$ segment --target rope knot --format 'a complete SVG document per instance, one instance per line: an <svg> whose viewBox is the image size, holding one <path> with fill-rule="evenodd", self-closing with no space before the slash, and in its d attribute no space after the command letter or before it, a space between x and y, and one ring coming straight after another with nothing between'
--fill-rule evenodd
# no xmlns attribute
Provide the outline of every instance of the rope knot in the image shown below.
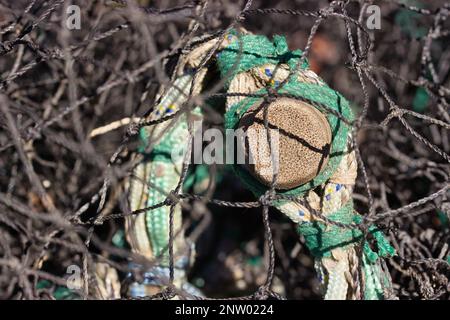
<svg viewBox="0 0 450 320"><path fill-rule="evenodd" d="M267 300L269 296L269 290L264 286L262 286L258 288L258 289L254 294L255 301L256 300Z"/></svg>
<svg viewBox="0 0 450 320"><path fill-rule="evenodd" d="M335 11L335 7L333 6L333 2L332 2L329 7L323 8L318 11L318 16L323 19L327 18L329 15Z"/></svg>
<svg viewBox="0 0 450 320"><path fill-rule="evenodd" d="M161 291L161 299L164 300L169 300L175 297L176 295L175 290L173 285L168 286L168 287Z"/></svg>
<svg viewBox="0 0 450 320"><path fill-rule="evenodd" d="M164 204L168 206L172 206L178 204L180 200L178 193L174 190L171 190L164 201Z"/></svg>
<svg viewBox="0 0 450 320"><path fill-rule="evenodd" d="M269 189L261 196L260 195L259 202L264 206L270 206L275 199L276 199L276 195L275 192Z"/></svg>
<svg viewBox="0 0 450 320"><path fill-rule="evenodd" d="M268 103L266 104L270 104L274 102L277 98L277 91L272 87L267 87L267 92L269 93L265 96L264 97L264 101Z"/></svg>
<svg viewBox="0 0 450 320"><path fill-rule="evenodd" d="M129 137L131 137L137 135L139 133L140 127L138 123L132 122L127 128L126 132L126 136Z"/></svg>
<svg viewBox="0 0 450 320"><path fill-rule="evenodd" d="M352 57L352 61L350 63L351 67L355 69L358 67L366 67L366 60L365 62L366 57L364 56L357 55Z"/></svg>

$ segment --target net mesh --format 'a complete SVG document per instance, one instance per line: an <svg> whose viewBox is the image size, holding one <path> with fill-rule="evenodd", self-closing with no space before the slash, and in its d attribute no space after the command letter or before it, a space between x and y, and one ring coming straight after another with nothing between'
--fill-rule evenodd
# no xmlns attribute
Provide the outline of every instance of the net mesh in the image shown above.
<svg viewBox="0 0 450 320"><path fill-rule="evenodd" d="M150 208L134 211L128 210L126 182L137 164L133 156L139 148L139 128L173 120L196 105L204 110L206 127L223 128L223 114L210 106L211 97L220 102L228 95L216 87L206 88L201 95L189 97L187 105L178 112L154 121L141 121L156 105L159 85L171 85L171 72L178 55L191 49L194 38L198 44L207 41L201 36L222 37L231 29L242 26L254 33L268 35L285 34L291 49L300 48L314 70L333 88L352 101L355 114L353 141L358 161L358 177L354 194L355 207L366 222L375 223L382 229L396 249L398 255L385 261L393 280L395 295L404 299L450 299L449 229L450 117L448 101L450 93L449 8L447 1L380 1L381 29L368 30L372 1L251 1L207 0L187 3L180 1L0 1L0 269L0 297L4 299L45 299L75 295L82 298L129 298L126 293L131 281L143 279L143 269L130 270L130 261L148 267L158 265L158 259L149 260L131 252L123 236L124 216L144 214ZM183 231L172 229L168 250L171 254L174 238L185 232L187 240L196 244L196 260L189 272L189 280L211 298L239 297L245 299L283 298L312 299L320 297L312 259L293 225L272 208L271 192L256 200L231 172L218 176L219 166L208 167L212 181L205 194L186 193L180 190L189 168L185 167L178 188L157 206L183 204ZM114 268L122 288L119 297L101 289ZM80 30L63 28L71 5L79 5ZM166 289L142 299L186 297L190 294L169 285ZM80 270L77 287L69 292L63 290L77 273L68 272Z"/></svg>

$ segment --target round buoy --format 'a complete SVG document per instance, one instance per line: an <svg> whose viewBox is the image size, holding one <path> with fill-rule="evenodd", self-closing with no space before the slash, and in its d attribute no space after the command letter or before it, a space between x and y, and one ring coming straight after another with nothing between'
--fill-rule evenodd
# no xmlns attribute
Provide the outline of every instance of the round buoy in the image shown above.
<svg viewBox="0 0 450 320"><path fill-rule="evenodd" d="M269 104L267 114L272 144L270 149L268 144L267 131L264 126L264 108L262 103L250 108L240 119L239 127L244 130L246 158L245 168L257 179L265 185L270 186L273 180L274 168L278 175L276 181L275 188L284 190L294 188L311 180L321 172L326 165L328 161L332 137L330 126L325 115L311 105L298 100L287 98L280 98Z"/></svg>

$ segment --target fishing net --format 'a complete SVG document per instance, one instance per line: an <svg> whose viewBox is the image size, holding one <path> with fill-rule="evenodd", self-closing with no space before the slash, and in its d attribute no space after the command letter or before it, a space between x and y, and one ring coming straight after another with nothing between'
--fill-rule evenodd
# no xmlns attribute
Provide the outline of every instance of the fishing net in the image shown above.
<svg viewBox="0 0 450 320"><path fill-rule="evenodd" d="M167 174L157 175L154 181L139 181L140 166L151 154L155 172L171 170L161 157L179 142L168 137L191 133L190 129L173 126L181 118L202 117L202 127L222 130L235 120L225 117L225 106L230 99L252 98L248 93L229 91L231 77L220 77L220 73L234 76L257 60L246 61L246 50L264 51L264 39L272 39L276 54L293 53L292 60L318 74L330 91L339 93L354 115L348 132L357 167L357 176L351 197L361 225L357 247L374 250L376 242L390 244L396 253L380 262L379 269L393 280L380 283L384 299L450 299L449 201L450 119L448 102L450 89L449 8L447 1L263 1L61 1L0 1L0 259L0 298L7 299L167 299L171 298L312 299L322 298L321 277L313 258L320 246L309 236L314 230L304 228L299 238L297 226L276 209L279 200L270 192L261 192L237 172L224 165L182 165L177 179L164 182L175 187L168 191L157 187ZM350 298L363 298L362 288L369 284L361 264L355 264L348 277ZM236 46L231 64L222 43L230 44L233 37L244 39L242 32L259 36L258 46ZM178 76L180 65L195 65L189 76L206 79L201 90ZM133 196L133 178L146 188L145 196L153 201L151 206L139 206ZM150 237L133 239L133 223L145 223ZM286 93L275 88L257 98L286 98ZM159 144L147 138L151 129L168 138ZM325 228L338 228L340 223L323 217ZM289 99L306 100L309 87L302 96L290 91ZM202 53L186 62L183 58L203 47ZM163 221L148 218L152 212L160 212ZM182 107L173 105L183 95ZM379 9L379 27L373 20ZM74 14L81 18L77 29Z"/></svg>

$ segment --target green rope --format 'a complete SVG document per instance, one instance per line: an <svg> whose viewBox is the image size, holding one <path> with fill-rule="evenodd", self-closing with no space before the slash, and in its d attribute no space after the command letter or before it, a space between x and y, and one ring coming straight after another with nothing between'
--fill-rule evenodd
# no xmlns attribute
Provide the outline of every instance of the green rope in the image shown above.
<svg viewBox="0 0 450 320"><path fill-rule="evenodd" d="M292 70L302 55L302 50L289 51L285 37L276 35L271 42L267 37L260 35L240 35L217 55L217 61L222 77L229 76L225 83L228 85L232 78L239 73L247 71L255 67L267 64L271 64L276 65L282 63L286 63ZM237 33L236 31L231 31L228 36L231 41ZM301 68L305 69L309 67L306 58Z"/></svg>
<svg viewBox="0 0 450 320"><path fill-rule="evenodd" d="M362 258L363 266L363 271L365 279L365 283L364 298L366 300L379 300L383 299L384 295L380 278L380 276L378 273L379 268L373 263L367 260L367 256L364 255Z"/></svg>
<svg viewBox="0 0 450 320"><path fill-rule="evenodd" d="M353 116L348 101L340 94L327 86L301 82L294 77L277 91L282 94L288 94L318 104L317 109L326 115L332 131L332 143L329 161L324 170L312 180L296 188L279 192L284 194L301 196L310 190L326 182L335 171L346 152L347 139L350 126L337 116L325 109L333 110L338 113L349 123L353 120ZM273 43L263 36L246 35L230 44L218 57L218 64L222 75L226 75L237 62L237 73L246 71L254 67L267 64L287 63L293 69L301 55L299 51L288 52L284 37L276 36ZM249 108L262 99L258 97L247 97L240 102L232 106L225 115L225 129L236 129L240 119ZM235 172L249 189L257 196L264 194L269 188L253 178L245 169L238 165L232 165ZM255 93L263 96L268 94L267 89L263 88ZM238 55L239 42L243 46L243 55ZM307 68L307 62L302 67Z"/></svg>
<svg viewBox="0 0 450 320"><path fill-rule="evenodd" d="M305 242L308 248L314 256L319 258L326 257L331 257L331 250L338 248L346 248L360 242L363 238L363 234L361 230L355 226L354 228L343 228L335 225L327 224L317 221L311 222L304 222L298 225L298 232L305 237ZM368 228L369 233L373 236L376 241L378 252L374 252L370 247L366 240L363 244L363 250L367 260L371 263L375 263L379 257L389 257L395 255L395 249L391 246L382 233L376 226L373 225ZM330 220L348 225L352 223L359 224L362 222L362 217L353 213L353 202L348 200L347 204L335 212L326 216Z"/></svg>
<svg viewBox="0 0 450 320"><path fill-rule="evenodd" d="M363 232L356 226L362 223L362 217L354 213L353 203L350 199L347 204L335 212L327 216L330 220L348 225L355 224L353 228L343 228L338 226L317 221L299 223L298 232L304 236L307 247L316 258L330 257L332 249L339 248L348 248L362 242L363 255L362 264L366 281L365 298L370 300L383 298L383 286L381 280L385 277L380 274L381 270L376 261L381 257L389 257L395 255L395 249L391 246L382 233L375 225L369 226L368 231L375 240L377 249L373 251L367 240L363 240ZM299 81L297 76L293 75L285 85L276 91L281 94L297 97L310 103L326 116L332 132L332 141L329 160L324 170L311 181L292 189L278 192L282 194L302 196L311 190L327 182L336 170L344 155L348 153L347 146L348 137L353 116L348 101L339 93L324 84L307 83ZM219 69L223 78L227 76L226 83L227 87L233 77L242 72L268 64L275 65L283 63L288 65L293 71L303 53L299 50L289 51L284 37L275 36L272 42L264 36L252 35L244 35L236 38L236 33L231 33L228 39L232 42L217 56ZM251 107L262 101L263 97L269 94L268 89L264 88L255 92L260 97L247 97L229 108L225 115L225 129L236 129L241 118ZM250 173L241 166L233 164L232 169L255 195L259 196L265 193L269 188L252 177ZM300 68L304 69L309 68L306 61ZM281 205L280 201L274 205ZM271 86L276 88L277 84Z"/></svg>
<svg viewBox="0 0 450 320"><path fill-rule="evenodd" d="M152 169L149 170L149 182L151 183L147 190L148 196L148 200L145 206L151 206L158 202L165 200L165 195L158 190L170 191L167 186L176 183L178 176L173 167L173 163L171 157L171 153L174 147L179 144L180 136L184 136L187 129L187 123L184 121L179 121L165 133L164 138L154 145L153 149L148 154L145 150L148 140L148 129L144 127L140 129L141 146L139 150L144 156L144 163L151 163ZM162 254L162 264L167 263L169 257L166 248L169 242L168 235L168 207L162 207L146 212L145 219L150 241L154 255L158 257ZM153 167L159 165L164 171L164 176L160 177L156 177ZM158 189L151 187L153 185L157 185Z"/></svg>

